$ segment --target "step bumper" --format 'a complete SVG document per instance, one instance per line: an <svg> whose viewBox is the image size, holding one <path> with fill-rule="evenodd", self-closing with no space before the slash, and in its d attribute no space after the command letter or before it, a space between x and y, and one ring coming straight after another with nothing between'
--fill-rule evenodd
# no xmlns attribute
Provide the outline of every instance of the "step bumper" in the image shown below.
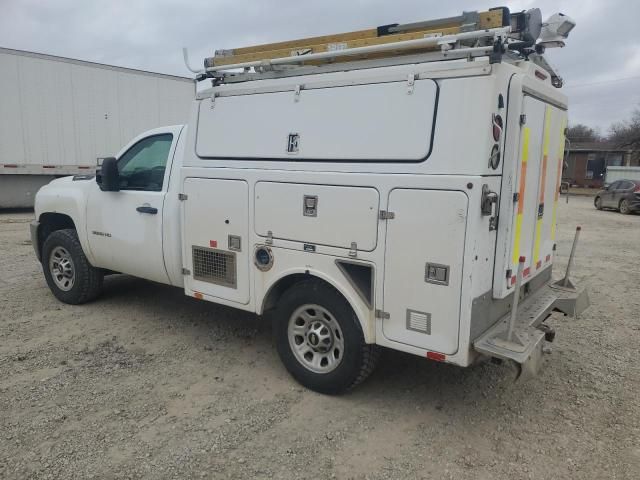
<svg viewBox="0 0 640 480"><path fill-rule="evenodd" d="M563 312L566 316L577 317L589 306L589 298L585 288L577 288L571 284L562 287L561 282L547 283L520 304L511 339L507 339L510 319L510 313L505 315L490 328L476 339L473 343L475 350L484 355L506 360L511 360L519 364L522 372L531 375L537 374L541 367L545 333L549 330L543 323L553 311Z"/></svg>

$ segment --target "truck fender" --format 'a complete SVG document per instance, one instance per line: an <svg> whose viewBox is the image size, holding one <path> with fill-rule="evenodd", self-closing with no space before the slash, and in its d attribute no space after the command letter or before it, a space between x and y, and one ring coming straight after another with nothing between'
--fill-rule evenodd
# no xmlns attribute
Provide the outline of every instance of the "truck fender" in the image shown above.
<svg viewBox="0 0 640 480"><path fill-rule="evenodd" d="M295 283L313 277L317 278L327 283L340 293L347 301L353 309L360 324L364 337L366 343L375 343L375 319L373 310L369 309L352 287L345 284L344 280L340 281L327 273L313 268L292 268L280 272L265 284L263 291L266 292L262 300L257 303L259 310L255 313L262 314L277 302L284 291ZM336 270L336 275L341 275L340 271Z"/></svg>
<svg viewBox="0 0 640 480"><path fill-rule="evenodd" d="M93 257L88 244L85 217L87 192L82 189L77 190L65 188L63 184L58 187L57 182L62 182L68 179L71 180L71 177L61 179L57 180L42 188L36 196L36 219L40 222L48 216L44 214L65 215L71 219L76 229L79 241L86 256L91 263L93 263ZM40 225L39 234L41 234L42 225ZM44 243L44 238L40 240Z"/></svg>

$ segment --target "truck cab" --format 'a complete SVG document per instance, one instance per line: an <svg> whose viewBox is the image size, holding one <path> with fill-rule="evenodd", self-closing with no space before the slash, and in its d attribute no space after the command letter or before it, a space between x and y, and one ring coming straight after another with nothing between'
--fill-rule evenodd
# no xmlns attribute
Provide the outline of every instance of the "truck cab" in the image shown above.
<svg viewBox="0 0 640 480"><path fill-rule="evenodd" d="M279 44L221 53L206 61L205 76L213 85L197 93L187 125L155 129L137 137L112 158L106 158L96 176L78 176L57 180L41 189L36 198L36 221L32 226L33 242L52 293L66 303L82 303L98 297L104 274L119 272L178 287L195 299L223 304L273 318L278 351L288 371L303 385L324 393L339 393L356 385L372 371L382 346L465 367L491 357L514 361L526 371L538 371L544 341L554 338L545 322L556 311L575 316L588 305L585 293L566 280L560 287L552 281L556 214L566 123L567 99L554 85L554 75L532 51L526 56L503 47L517 31L504 8L479 14L479 30L442 40L431 21L426 30L358 32L379 47L352 45L354 35L344 37L344 49L309 51L311 66L262 70L269 61L301 62L297 55L283 59ZM411 55L383 57L389 42L384 35L398 35L395 49L412 48ZM322 59L344 54L360 56L351 62L321 64ZM442 53L431 50L442 41L453 46ZM471 37L474 47L463 46Z"/></svg>

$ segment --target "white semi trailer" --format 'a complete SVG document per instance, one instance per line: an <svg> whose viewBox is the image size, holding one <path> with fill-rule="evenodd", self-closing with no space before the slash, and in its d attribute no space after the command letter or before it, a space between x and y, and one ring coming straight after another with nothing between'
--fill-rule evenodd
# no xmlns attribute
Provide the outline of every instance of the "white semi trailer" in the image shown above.
<svg viewBox="0 0 640 480"><path fill-rule="evenodd" d="M35 194L40 187L57 177L85 173L95 170L97 158L112 156L126 142L143 131L163 125L186 122L194 94L194 83L192 79L100 64L60 57L4 48L0 48L0 208L27 207L33 206Z"/></svg>

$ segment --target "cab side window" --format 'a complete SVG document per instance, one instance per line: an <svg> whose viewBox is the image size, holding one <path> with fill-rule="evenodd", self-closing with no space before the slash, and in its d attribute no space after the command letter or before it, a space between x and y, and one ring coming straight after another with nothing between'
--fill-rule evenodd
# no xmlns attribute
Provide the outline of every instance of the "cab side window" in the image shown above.
<svg viewBox="0 0 640 480"><path fill-rule="evenodd" d="M166 165L173 138L173 134L162 134L145 138L136 143L118 159L118 168L120 179L120 190L162 191Z"/></svg>

